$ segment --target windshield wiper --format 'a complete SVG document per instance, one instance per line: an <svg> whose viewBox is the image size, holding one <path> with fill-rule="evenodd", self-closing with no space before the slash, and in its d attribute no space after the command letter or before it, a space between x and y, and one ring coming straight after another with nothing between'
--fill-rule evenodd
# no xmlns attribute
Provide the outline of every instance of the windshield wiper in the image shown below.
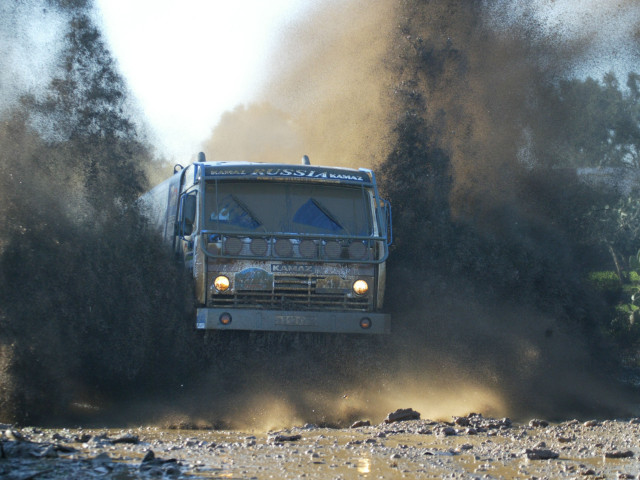
<svg viewBox="0 0 640 480"><path fill-rule="evenodd" d="M311 200L320 211L332 222L341 230L346 231L346 235L351 235L351 232L343 227L330 212L327 208L322 205L319 201L313 198L311 198Z"/></svg>
<svg viewBox="0 0 640 480"><path fill-rule="evenodd" d="M242 209L247 213L252 220L256 222L261 229L265 232L266 232L266 228L263 223L246 205L246 204L239 199L234 195L230 194L231 199Z"/></svg>

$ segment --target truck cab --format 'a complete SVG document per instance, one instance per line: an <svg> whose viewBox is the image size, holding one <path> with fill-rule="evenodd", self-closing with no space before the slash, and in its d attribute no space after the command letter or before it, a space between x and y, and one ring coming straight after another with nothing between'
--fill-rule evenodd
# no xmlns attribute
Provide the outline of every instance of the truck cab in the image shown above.
<svg viewBox="0 0 640 480"><path fill-rule="evenodd" d="M380 198L373 171L366 169L350 169L307 165L213 162L200 161L178 172L144 196L149 211L165 241L193 273L196 300L198 304L196 328L203 330L238 330L381 334L390 332L390 316L382 312L386 277L385 265L391 241L391 213L389 204Z"/></svg>

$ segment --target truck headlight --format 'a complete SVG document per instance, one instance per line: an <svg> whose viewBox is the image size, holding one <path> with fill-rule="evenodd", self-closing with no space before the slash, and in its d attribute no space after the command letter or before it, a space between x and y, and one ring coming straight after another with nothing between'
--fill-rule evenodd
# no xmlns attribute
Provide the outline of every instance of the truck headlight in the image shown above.
<svg viewBox="0 0 640 480"><path fill-rule="evenodd" d="M369 287L368 286L367 282L363 280L357 280L353 285L353 291L358 295L363 295L367 293Z"/></svg>
<svg viewBox="0 0 640 480"><path fill-rule="evenodd" d="M214 281L214 286L218 291L223 292L227 290L229 288L230 284L229 278L223 275L219 275L221 276L216 277Z"/></svg>

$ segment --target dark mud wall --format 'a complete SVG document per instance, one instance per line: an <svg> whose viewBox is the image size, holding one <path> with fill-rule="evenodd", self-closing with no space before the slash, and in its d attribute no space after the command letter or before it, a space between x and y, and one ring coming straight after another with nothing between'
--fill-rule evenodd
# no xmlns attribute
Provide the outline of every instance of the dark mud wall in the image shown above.
<svg viewBox="0 0 640 480"><path fill-rule="evenodd" d="M561 142L573 142L549 106L562 103L555 85L569 74L588 45L541 35L540 26L531 15L505 25L496 21L497 2L404 2L398 6L398 29L388 61L397 78L394 100L394 139L392 152L380 167L383 189L393 202L396 245L390 263L388 301L394 317L399 364L414 373L420 368L439 383L464 385L469 379L494 391L510 415L546 414L558 416L629 408L622 395L609 394L602 372L612 357L602 333L608 321L603 301L584 281L592 258L603 258L600 244L586 244L582 222L594 205L605 205L610 193L586 187L570 172L552 167L569 166L566 158L548 155Z"/></svg>
<svg viewBox="0 0 640 480"><path fill-rule="evenodd" d="M151 160L150 148L131 113L126 87L91 18L90 6L82 2L50 2L39 5L57 19L66 18L58 61L47 88L27 93L3 113L0 134L0 351L2 355L0 417L3 421L52 422L70 414L70 408L98 407L150 391L178 388L192 358L186 323L191 319L190 283L185 273L175 264L141 216L135 202L146 183L142 168Z"/></svg>

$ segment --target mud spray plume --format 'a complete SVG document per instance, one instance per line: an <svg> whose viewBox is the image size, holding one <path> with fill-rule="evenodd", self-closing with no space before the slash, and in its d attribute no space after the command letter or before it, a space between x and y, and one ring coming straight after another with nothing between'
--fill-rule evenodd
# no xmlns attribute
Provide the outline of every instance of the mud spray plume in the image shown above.
<svg viewBox="0 0 640 480"><path fill-rule="evenodd" d="M305 152L314 164L345 166L371 166L381 162L387 153L388 115L388 91L391 86L391 77L383 62L388 50L391 33L395 26L392 20L394 2L384 0L368 1L358 0L346 2L330 2L317 7L301 22L290 27L282 34L281 47L274 53L266 84L255 103L237 108L224 116L203 148L210 160L261 161L297 163Z"/></svg>
<svg viewBox="0 0 640 480"><path fill-rule="evenodd" d="M90 15L91 6L84 3L33 2L38 18L52 16L52 25L60 25L61 46L46 89L23 95L2 113L0 128L0 288L0 418L2 422L49 423L68 421L76 405L102 406L166 385L176 386L174 374L184 374L180 363L190 358L192 340L186 340L190 350L181 352L181 340L191 335L182 322L191 312L188 276L174 263L134 204L146 182L141 168L150 160L150 148L136 128L128 103L126 86ZM180 362L168 361L173 350L180 356ZM7 18L0 18L0 28L5 29ZM20 22L29 23L30 16L19 17Z"/></svg>
<svg viewBox="0 0 640 480"><path fill-rule="evenodd" d="M392 69L397 73L395 145L381 169L386 191L395 207L396 252L390 263L392 312L403 320L398 348L410 349L421 365L414 378L420 378L420 371L439 372L441 381L463 384L468 375L500 397L506 414L517 416L532 414L558 416L630 406L606 388L593 357L601 305L591 297L581 277L584 273L577 240L571 237L570 223L579 206L572 204L582 187L559 174L549 175L552 159L528 155L527 135L543 144L548 138L538 137L552 85L571 73L577 59L586 56L589 45L572 36L560 42L552 35L542 35L540 21L528 11L504 23L493 14L509 9L504 2L406 2L397 9L399 30L393 45Z"/></svg>

